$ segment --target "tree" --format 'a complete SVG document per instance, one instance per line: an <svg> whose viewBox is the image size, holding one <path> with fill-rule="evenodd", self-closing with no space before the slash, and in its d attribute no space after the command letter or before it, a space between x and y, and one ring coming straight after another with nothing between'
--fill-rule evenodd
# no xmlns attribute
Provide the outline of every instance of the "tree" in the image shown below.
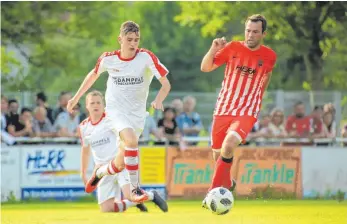
<svg viewBox="0 0 347 224"><path fill-rule="evenodd" d="M341 76L341 71L347 68L343 61L342 54L347 48L340 43L345 42L346 30L345 30L347 18L346 14L347 4L343 2L235 2L197 2L191 3L181 2L182 13L176 19L182 24L190 26L197 24L202 24L202 34L206 36L215 36L220 33L232 34L234 39L240 39L240 35L234 35L241 32L239 25L234 28L232 25L236 22L243 24L249 15L261 12L268 20L269 30L269 34L266 40L278 52L278 67L275 72L281 72L281 82L288 82L289 78L294 78L294 83L303 82L314 90L320 90L326 87L339 88L343 89L347 87L347 80L346 76ZM337 59L333 65L329 61L328 57ZM329 81L331 77L333 73L333 82ZM329 79L324 80L325 77L330 77Z"/></svg>

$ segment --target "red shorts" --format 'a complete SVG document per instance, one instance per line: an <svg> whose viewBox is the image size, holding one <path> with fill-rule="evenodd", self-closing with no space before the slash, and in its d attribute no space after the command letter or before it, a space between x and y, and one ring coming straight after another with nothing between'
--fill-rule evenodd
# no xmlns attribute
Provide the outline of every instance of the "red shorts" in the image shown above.
<svg viewBox="0 0 347 224"><path fill-rule="evenodd" d="M212 126L211 137L212 145L212 149L215 151L219 151L221 148L224 140L228 132L233 132L234 135L239 138L240 142L244 141L249 133L252 129L257 119L251 116L214 116Z"/></svg>

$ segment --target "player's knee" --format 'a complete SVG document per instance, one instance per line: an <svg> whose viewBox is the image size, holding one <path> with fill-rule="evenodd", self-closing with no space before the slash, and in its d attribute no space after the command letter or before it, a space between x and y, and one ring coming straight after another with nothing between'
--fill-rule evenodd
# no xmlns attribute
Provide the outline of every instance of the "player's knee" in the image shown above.
<svg viewBox="0 0 347 224"><path fill-rule="evenodd" d="M233 154L234 149L240 144L240 139L233 135L230 135L226 137L223 143L223 156L226 156L228 158L232 156Z"/></svg>
<svg viewBox="0 0 347 224"><path fill-rule="evenodd" d="M108 206L100 206L100 211L103 213L114 212L114 208L112 208Z"/></svg>
<svg viewBox="0 0 347 224"><path fill-rule="evenodd" d="M220 155L220 152L213 151L213 158L216 162L217 161Z"/></svg>

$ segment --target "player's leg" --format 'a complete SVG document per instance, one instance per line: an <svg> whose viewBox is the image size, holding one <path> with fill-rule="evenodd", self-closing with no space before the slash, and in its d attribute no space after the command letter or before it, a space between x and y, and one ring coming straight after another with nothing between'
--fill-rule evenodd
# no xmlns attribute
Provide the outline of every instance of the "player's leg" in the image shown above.
<svg viewBox="0 0 347 224"><path fill-rule="evenodd" d="M222 186L229 189L235 188L231 186L237 182L231 181L230 176L231 167L233 162L233 157L234 151L239 145L243 140L245 140L248 134L251 130L256 120L256 119L250 116L239 116L233 118L229 128L228 127L227 133L223 142L220 155L216 163L216 170L215 168L212 184L209 190L213 189L213 188Z"/></svg>
<svg viewBox="0 0 347 224"><path fill-rule="evenodd" d="M100 208L101 212L123 212L127 210L128 208L136 206L137 208L137 203L134 203L126 199L122 199L121 196L121 190L117 182L117 176L108 176L104 178L103 178L98 187L97 195ZM141 206L140 211L143 211Z"/></svg>
<svg viewBox="0 0 347 224"><path fill-rule="evenodd" d="M96 190L98 184L104 176L108 175L112 175L116 174L120 172L124 169L124 150L123 150L119 149L122 148L120 146L118 151L118 152L116 156L113 160L106 164L95 166L91 177L88 181L86 185L85 190L87 193L90 193Z"/></svg>
<svg viewBox="0 0 347 224"><path fill-rule="evenodd" d="M117 175L118 183L121 188L125 199L127 199L131 200L132 194L131 190L130 185L129 179L126 172L124 171L123 171ZM148 198L144 201L142 202L151 201L160 208L163 212L167 212L168 210L168 206L166 201L155 191L144 191L148 196ZM141 203L140 203L136 206L140 209L148 210L147 209L142 203Z"/></svg>

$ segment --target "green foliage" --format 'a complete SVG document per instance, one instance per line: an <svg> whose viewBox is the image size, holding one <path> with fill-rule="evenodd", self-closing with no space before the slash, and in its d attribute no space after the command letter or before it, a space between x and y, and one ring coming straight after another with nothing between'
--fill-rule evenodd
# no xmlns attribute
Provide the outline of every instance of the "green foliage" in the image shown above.
<svg viewBox="0 0 347 224"><path fill-rule="evenodd" d="M240 36L235 34L241 34L244 27L238 26L231 26L235 23L244 24L245 20L249 15L261 12L268 20L268 34L265 40L266 44L270 45L278 54L277 68L274 69L275 77L269 88L290 88L297 89L299 83L307 82L303 87L304 89L308 87L307 83L310 83L312 90L327 88L342 89L346 88L347 82L346 72L347 68L344 53L347 49L342 43L346 41L346 26L347 16L345 12L347 8L347 4L343 2L231 2L195 2L193 3L181 2L182 13L175 18L182 23L180 24L192 26L196 24L203 25L201 33L212 37L224 35L232 35L234 40L239 40ZM215 4L219 4L217 8Z"/></svg>
<svg viewBox="0 0 347 224"><path fill-rule="evenodd" d="M261 12L268 18L268 34L264 43L271 46L277 52L278 60L270 85L270 89L306 89L309 85L311 90L322 89L346 89L347 85L345 56L347 52L347 44L346 33L347 21L345 12L347 7L345 2L3 2L1 9L2 44L1 49L2 56L1 60L2 86L8 91L18 91L43 89L55 92L63 89L75 91L85 76L93 67L98 57L105 51L111 51L119 48L117 41L120 24L126 20L134 20L141 25L141 41L140 46L153 51L170 70L169 78L172 83L173 91L214 91L219 88L223 77L223 69L221 68L212 73L201 73L200 62L216 36L225 36L230 40L243 40L244 21L248 15ZM103 75L93 88L104 90L107 75ZM153 81L153 88L158 88L160 83Z"/></svg>

